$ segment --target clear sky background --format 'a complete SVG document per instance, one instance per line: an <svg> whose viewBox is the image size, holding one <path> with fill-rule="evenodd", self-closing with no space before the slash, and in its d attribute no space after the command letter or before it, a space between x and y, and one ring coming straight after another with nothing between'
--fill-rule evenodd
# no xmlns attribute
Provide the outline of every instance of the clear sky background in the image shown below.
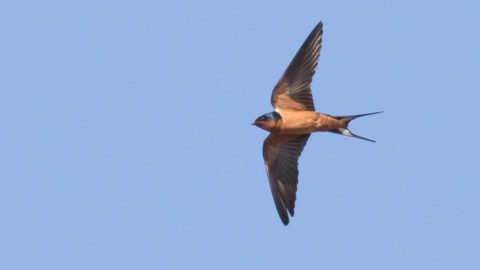
<svg viewBox="0 0 480 270"><path fill-rule="evenodd" d="M0 9L0 269L360 269L480 269L480 140L480 1L96 1L3 1ZM266 132L250 125L256 117L271 110L270 95L274 85L310 31L321 19L324 23L324 40L317 72L312 87L317 110L334 116L385 110L383 114L353 121L350 128L360 135L377 140L376 144L332 134L313 134L300 160L300 179L295 216L287 227L283 226L274 207L264 169L261 148Z"/></svg>

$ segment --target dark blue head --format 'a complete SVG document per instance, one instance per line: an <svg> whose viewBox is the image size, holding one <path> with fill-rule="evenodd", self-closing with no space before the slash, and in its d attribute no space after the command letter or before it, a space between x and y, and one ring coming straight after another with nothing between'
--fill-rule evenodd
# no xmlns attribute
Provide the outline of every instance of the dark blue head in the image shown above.
<svg viewBox="0 0 480 270"><path fill-rule="evenodd" d="M255 120L255 122L266 121L277 121L282 118L281 117L280 114L274 111L273 112L267 113L259 117Z"/></svg>
<svg viewBox="0 0 480 270"><path fill-rule="evenodd" d="M276 122L281 119L281 118L280 114L274 111L274 112L267 113L257 118L253 124L261 128L269 131L275 128Z"/></svg>

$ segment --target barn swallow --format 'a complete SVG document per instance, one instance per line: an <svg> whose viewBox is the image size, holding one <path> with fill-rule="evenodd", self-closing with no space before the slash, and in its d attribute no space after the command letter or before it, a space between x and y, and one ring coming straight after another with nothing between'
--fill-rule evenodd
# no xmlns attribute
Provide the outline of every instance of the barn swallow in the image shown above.
<svg viewBox="0 0 480 270"><path fill-rule="evenodd" d="M263 157L269 183L277 211L284 225L289 224L289 214L293 218L298 180L298 160L312 132L331 132L372 142L373 140L356 135L348 129L349 122L359 117L375 114L382 112L342 116L333 116L315 112L315 109L310 86L317 64L322 41L323 25L320 21L308 36L274 88L271 97L271 101L274 111L258 117L253 124L258 127L270 132L263 145Z"/></svg>

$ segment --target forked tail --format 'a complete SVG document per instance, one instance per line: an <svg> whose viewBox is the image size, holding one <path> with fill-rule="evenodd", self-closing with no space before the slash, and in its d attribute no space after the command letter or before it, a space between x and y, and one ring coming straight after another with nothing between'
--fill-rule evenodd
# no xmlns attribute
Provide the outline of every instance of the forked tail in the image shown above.
<svg viewBox="0 0 480 270"><path fill-rule="evenodd" d="M364 137L359 136L351 132L348 128L348 124L353 120L360 117L376 114L383 113L383 111L378 111L380 112L375 112L371 113L354 115L342 116L335 116L334 118L341 121L345 123L345 128L340 128L336 130L331 131L331 132L343 135L360 139L372 142L376 142L375 141Z"/></svg>

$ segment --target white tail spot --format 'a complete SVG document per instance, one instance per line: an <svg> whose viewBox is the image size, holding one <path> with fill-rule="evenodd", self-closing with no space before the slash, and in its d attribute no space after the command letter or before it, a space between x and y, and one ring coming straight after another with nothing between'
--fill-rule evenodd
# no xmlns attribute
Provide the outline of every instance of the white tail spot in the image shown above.
<svg viewBox="0 0 480 270"><path fill-rule="evenodd" d="M341 132L342 135L348 136L352 137L353 135L350 131L350 130L343 128L339 128L338 131Z"/></svg>

